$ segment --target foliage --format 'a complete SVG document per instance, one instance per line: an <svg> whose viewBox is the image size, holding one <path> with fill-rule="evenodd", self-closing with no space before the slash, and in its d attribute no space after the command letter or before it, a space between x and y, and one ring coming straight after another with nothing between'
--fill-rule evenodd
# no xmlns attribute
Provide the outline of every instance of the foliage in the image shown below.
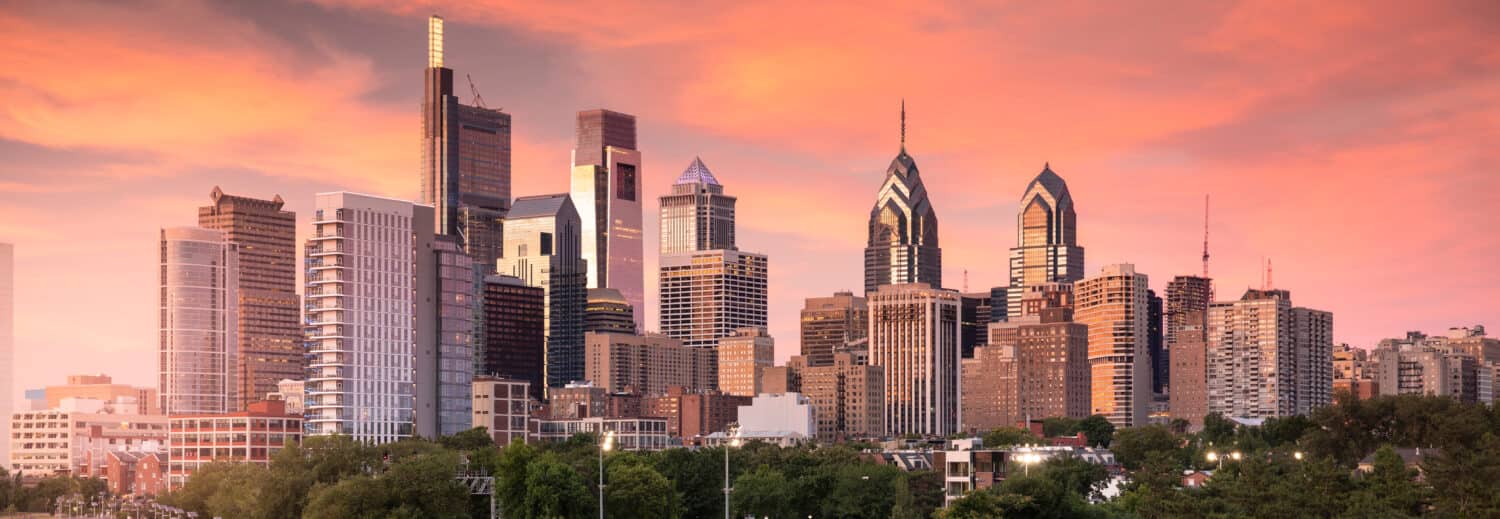
<svg viewBox="0 0 1500 519"><path fill-rule="evenodd" d="M1165 426L1157 425L1149 425L1122 429L1115 436L1111 445L1111 450L1120 464L1130 470L1139 469L1149 456L1159 453L1169 453L1175 456L1179 454L1181 440Z"/></svg>
<svg viewBox="0 0 1500 519"><path fill-rule="evenodd" d="M1102 447L1107 447L1111 444L1115 430L1115 426L1111 423L1102 415L1092 415L1079 422L1077 431L1085 433L1089 446Z"/></svg>
<svg viewBox="0 0 1500 519"><path fill-rule="evenodd" d="M984 434L981 438L984 448L997 448L1018 445L1025 445L1042 444L1043 440L1037 437L1028 430L1015 427L1001 427Z"/></svg>

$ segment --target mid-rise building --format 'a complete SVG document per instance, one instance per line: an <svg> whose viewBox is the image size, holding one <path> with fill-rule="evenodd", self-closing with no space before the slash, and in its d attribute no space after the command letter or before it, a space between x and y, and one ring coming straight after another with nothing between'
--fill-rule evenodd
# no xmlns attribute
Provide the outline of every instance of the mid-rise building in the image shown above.
<svg viewBox="0 0 1500 519"><path fill-rule="evenodd" d="M720 339L717 349L718 355L718 382L719 390L728 395L752 397L760 393L761 385L761 376L764 370L774 366L775 345L773 338L766 333L765 328L741 328L733 335Z"/></svg>
<svg viewBox="0 0 1500 519"><path fill-rule="evenodd" d="M827 297L807 298L800 315L801 354L808 366L827 366L833 364L836 351L851 343L867 337L869 322L869 311L866 298L854 296L852 292L842 291Z"/></svg>
<svg viewBox="0 0 1500 519"><path fill-rule="evenodd" d="M740 406L749 404L752 397L729 395L713 390L689 391L680 386L671 386L664 394L647 396L642 399L642 415L667 419L667 431L669 436L683 439L685 443L696 443L709 434L726 430L728 424L736 422Z"/></svg>
<svg viewBox="0 0 1500 519"><path fill-rule="evenodd" d="M28 477L60 475L74 475L84 477L97 474L95 466L103 467L109 451L154 451L167 441L167 419L163 416L105 412L96 404L91 409L75 410L67 407L42 411L24 411L12 413L8 418L13 433L9 439L10 455L9 464L13 472Z"/></svg>
<svg viewBox="0 0 1500 519"><path fill-rule="evenodd" d="M694 348L685 346L678 340L662 335L631 335L608 333L590 333L585 335L586 351L585 379L612 392L634 391L644 395L665 394L670 386L680 386L691 392L717 389L717 356L713 348Z"/></svg>
<svg viewBox="0 0 1500 519"><path fill-rule="evenodd" d="M505 221L505 236L504 257L498 261L499 273L518 277L525 285L544 288L546 300L544 314L546 334L545 377L547 387L558 387L584 378L583 340L584 312L587 297L586 278L588 268L580 252L582 234L579 216L569 195L564 194L517 197Z"/></svg>
<svg viewBox="0 0 1500 519"><path fill-rule="evenodd" d="M644 274L643 251L641 154L636 147L636 120L634 116L608 110L597 109L578 112L577 120L577 144L573 151L573 166L570 181L570 191L581 222L581 256L587 263L587 288L613 288L620 291L632 308L644 308ZM635 317L639 329L642 316L638 313Z"/></svg>
<svg viewBox="0 0 1500 519"><path fill-rule="evenodd" d="M944 436L958 431L963 422L961 405L959 294L954 291L931 287L922 282L898 285L883 285L867 295L870 310L869 363L882 369L885 388L883 421L888 435L910 434Z"/></svg>
<svg viewBox="0 0 1500 519"><path fill-rule="evenodd" d="M545 386L546 347L546 314L547 307L546 290L538 286L530 286L517 277L505 275L492 275L485 278L484 309L485 343L481 351L483 359L481 375L526 381L532 397L540 400Z"/></svg>
<svg viewBox="0 0 1500 519"><path fill-rule="evenodd" d="M284 202L279 195L267 200L229 195L216 186L209 195L213 204L198 208L198 227L222 232L229 243L235 244L238 254L239 275L235 292L237 349L239 359L236 377L238 400L233 407L238 409L276 389L276 384L283 379L302 379L305 375L305 354L300 317L301 300L296 291L296 213L283 209Z"/></svg>
<svg viewBox="0 0 1500 519"><path fill-rule="evenodd" d="M526 443L531 399L530 381L520 379L510 379L487 376L476 376L473 381L472 427L485 427L498 447L504 447L513 443Z"/></svg>
<svg viewBox="0 0 1500 519"><path fill-rule="evenodd" d="M69 375L63 385L46 386L42 389L44 401L43 409L55 409L61 407L65 399L87 399L105 401L114 401L124 398L133 400L140 405L139 414L161 414L157 387L139 387L122 384L115 384L110 376L103 374L97 375Z"/></svg>
<svg viewBox="0 0 1500 519"><path fill-rule="evenodd" d="M732 250L711 250L661 256L659 273L660 325L661 333L680 340L688 347L713 348L721 338L731 335L743 327L767 327L767 259L766 255Z"/></svg>
<svg viewBox="0 0 1500 519"><path fill-rule="evenodd" d="M239 354L238 321L239 254L237 245L229 241L222 231L191 227L163 228L160 234L160 317L159 393L165 413L212 413L233 411L240 402L238 395Z"/></svg>
<svg viewBox="0 0 1500 519"><path fill-rule="evenodd" d="M1450 396L1461 401L1470 402L1477 401L1478 382L1477 378L1478 366L1471 357L1446 351L1441 348L1419 344L1402 344L1398 345L1382 345L1373 352L1378 365L1376 383L1381 395L1417 395ZM1472 386L1473 392L1465 391L1467 386Z"/></svg>
<svg viewBox="0 0 1500 519"><path fill-rule="evenodd" d="M606 288L588 289L584 321L584 332L636 334L638 330L635 323L634 310L618 290Z"/></svg>
<svg viewBox="0 0 1500 519"><path fill-rule="evenodd" d="M699 158L695 157L693 161L673 183L670 194L660 197L660 254L666 255L709 250L735 250L735 208L736 198L725 194L723 187Z"/></svg>
<svg viewBox="0 0 1500 519"><path fill-rule="evenodd" d="M1169 395L1169 417L1187 420L1193 428L1201 428L1204 416L1209 412L1209 356L1205 325L1207 309L1196 311L1185 311L1168 323L1175 329L1170 354L1172 379Z"/></svg>
<svg viewBox="0 0 1500 519"><path fill-rule="evenodd" d="M1295 358L1296 414L1308 415L1315 409L1333 404L1334 359L1333 316L1330 312L1294 306L1291 310L1292 338Z"/></svg>
<svg viewBox="0 0 1500 519"><path fill-rule="evenodd" d="M1151 399L1149 354L1147 350L1147 296L1148 278L1128 263L1105 266L1098 275L1079 281L1075 287L1075 321L1086 326L1088 335L1088 356L1090 365L1091 413L1103 415L1117 427L1128 427L1147 424Z"/></svg>
<svg viewBox="0 0 1500 519"><path fill-rule="evenodd" d="M845 350L834 353L832 364L821 366L809 366L800 369L800 392L811 401L816 419L816 439L821 442L837 442L855 438L870 438L884 435L884 405L885 387L882 367L869 365L867 356ZM782 394L788 391L774 391Z"/></svg>
<svg viewBox="0 0 1500 519"><path fill-rule="evenodd" d="M884 285L916 283L924 283L932 287L942 287L941 251L938 233L938 220L930 203L917 166L905 147L905 114L903 101L900 151L887 168L886 174L869 217L867 246L864 253L864 289L867 297L873 291Z"/></svg>
<svg viewBox="0 0 1500 519"><path fill-rule="evenodd" d="M1378 366L1371 357L1369 351L1346 344L1337 344L1333 351L1333 388L1336 400L1339 394L1346 394L1351 398L1358 400L1372 398L1379 393L1375 380Z"/></svg>
<svg viewBox="0 0 1500 519"><path fill-rule="evenodd" d="M1173 371L1170 367L1175 365L1171 359L1180 332L1191 314L1206 312L1212 300L1212 280L1206 277L1180 275L1173 278L1167 285L1164 299L1162 335L1162 355L1170 368L1164 373L1157 373L1164 391L1171 392L1171 380ZM1194 347L1202 346L1195 343Z"/></svg>
<svg viewBox="0 0 1500 519"><path fill-rule="evenodd" d="M611 449L622 451L659 451L668 448L667 419L651 417L618 418L590 417L573 419L531 419L530 424L531 429L530 438L542 442L557 442L569 440L576 435L586 433L607 436L611 442Z"/></svg>
<svg viewBox="0 0 1500 519"><path fill-rule="evenodd" d="M643 416L643 397L639 393L623 391L611 392L602 387L586 383L573 383L561 388L549 389L546 416L553 419L567 419L597 417L620 418L634 418Z"/></svg>
<svg viewBox="0 0 1500 519"><path fill-rule="evenodd" d="M1007 316L1021 315L1020 305L1026 287L1052 282L1076 282L1084 278L1084 249L1078 246L1074 203L1065 181L1045 164L1043 169L1028 185L1019 203L1020 211L1017 217L1017 245L1010 250L1010 284L1007 296Z"/></svg>
<svg viewBox="0 0 1500 519"><path fill-rule="evenodd" d="M1091 402L1088 328L1073 320L1073 297L1071 283L1047 283L1029 287L1023 297L1022 314L1008 321L989 324L989 344L976 349L974 357L963 361L965 430L985 431L1000 427L1008 427L1032 418L1061 417L1083 418L1089 415Z"/></svg>
<svg viewBox="0 0 1500 519"><path fill-rule="evenodd" d="M287 445L300 445L303 433L303 416L287 413L282 401L260 401L247 406L246 411L218 414L190 414L169 416L167 486L169 490L181 489L191 475L204 465L211 463L230 462L255 464L269 466L272 456Z"/></svg>
<svg viewBox="0 0 1500 519"><path fill-rule="evenodd" d="M1208 310L1206 330L1208 346L1208 411L1239 418L1267 418L1303 414L1332 402L1333 358L1332 317L1329 313L1292 306L1289 292L1275 289L1253 290L1247 291L1238 301L1213 303Z"/></svg>

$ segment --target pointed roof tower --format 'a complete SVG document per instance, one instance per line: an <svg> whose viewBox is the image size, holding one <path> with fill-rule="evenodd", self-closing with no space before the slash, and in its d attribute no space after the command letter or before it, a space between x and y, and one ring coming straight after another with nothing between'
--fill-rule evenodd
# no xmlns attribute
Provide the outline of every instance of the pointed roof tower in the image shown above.
<svg viewBox="0 0 1500 519"><path fill-rule="evenodd" d="M692 163L679 175L674 183L680 185L694 183L701 183L711 185L721 185L717 179L701 160L700 157L695 156Z"/></svg>

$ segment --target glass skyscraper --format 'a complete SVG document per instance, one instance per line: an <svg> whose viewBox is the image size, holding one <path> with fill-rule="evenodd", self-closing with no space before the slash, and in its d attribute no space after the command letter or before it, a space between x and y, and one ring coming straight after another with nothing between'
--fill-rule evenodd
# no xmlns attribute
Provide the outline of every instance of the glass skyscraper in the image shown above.
<svg viewBox="0 0 1500 519"><path fill-rule="evenodd" d="M1052 282L1076 282L1084 277L1084 248L1077 246L1076 218L1073 201L1064 180L1050 169L1050 164L1045 164L1043 170L1028 185L1019 205L1017 246L1010 250L1010 280L1006 314L1012 316L1021 316L1021 300L1026 288Z"/></svg>
<svg viewBox="0 0 1500 519"><path fill-rule="evenodd" d="M583 225L569 195L564 193L517 198L505 221L506 228L504 254L498 265L499 273L519 278L525 285L544 288L545 302L544 316L546 333L545 378L548 387L562 387L568 383L584 379L584 315L587 298L586 278L589 265L580 255ZM517 378L532 378L511 374Z"/></svg>
<svg viewBox="0 0 1500 519"><path fill-rule="evenodd" d="M602 109L579 111L577 118L577 144L574 150L570 186L571 199L582 224L582 258L588 263L587 288L612 288L620 291L633 308L644 309L644 297L641 157L636 148L636 121L634 116ZM636 312L635 318L639 329L643 312Z"/></svg>
<svg viewBox="0 0 1500 519"><path fill-rule="evenodd" d="M160 235L160 377L159 394L164 414L227 413L238 409L238 383L237 296L239 272L237 247L220 231L192 227L162 228Z"/></svg>
<svg viewBox="0 0 1500 519"><path fill-rule="evenodd" d="M942 287L941 254L938 239L938 220L930 204L916 164L905 148L905 116L903 103L901 149L887 169L886 176L870 214L867 245L864 256L865 290L866 294L884 285L920 282L935 287Z"/></svg>

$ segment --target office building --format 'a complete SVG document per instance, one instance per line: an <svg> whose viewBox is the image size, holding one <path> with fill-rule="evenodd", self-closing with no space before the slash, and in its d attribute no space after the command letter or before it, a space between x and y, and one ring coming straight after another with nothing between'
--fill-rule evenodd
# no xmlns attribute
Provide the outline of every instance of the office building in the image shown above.
<svg viewBox="0 0 1500 519"><path fill-rule="evenodd" d="M766 333L765 328L740 328L734 335L721 338L717 346L718 358L718 389L726 395L753 397L761 392L761 376L765 369L773 367L775 349L774 340Z"/></svg>
<svg viewBox="0 0 1500 519"><path fill-rule="evenodd" d="M288 445L300 445L303 433L303 416L286 412L284 403L279 401L258 401L247 406L245 411L220 414L191 414L171 416L168 420L168 455L167 486L169 490L180 490L191 475L206 464L227 462L244 463L268 466L275 453Z"/></svg>
<svg viewBox="0 0 1500 519"><path fill-rule="evenodd" d="M885 388L883 367L869 365L867 356L844 350L834 353L832 363L820 366L809 366L798 369L800 382L798 390L811 401L816 419L816 439L821 442L837 442L855 438L870 438L884 436L884 406ZM785 387L777 391L762 391L762 393L786 393Z"/></svg>
<svg viewBox="0 0 1500 519"><path fill-rule="evenodd" d="M869 311L866 298L856 296L846 290L827 297L807 298L800 315L801 354L808 366L828 366L833 364L836 351L851 343L867 338L869 322Z"/></svg>
<svg viewBox="0 0 1500 519"><path fill-rule="evenodd" d="M643 251L641 154L636 147L636 120L634 116L602 109L579 111L577 118L577 143L573 153L573 165L570 181L570 193L581 223L581 256L587 263L587 288L612 288L620 291L632 308L644 309L644 276ZM637 328L641 328L641 314L635 316Z"/></svg>
<svg viewBox="0 0 1500 519"><path fill-rule="evenodd" d="M1209 412L1209 357L1205 325L1207 309L1194 311L1184 311L1171 323L1175 331L1170 356L1172 379L1169 395L1169 414L1171 418L1187 420L1194 429L1201 428L1204 416Z"/></svg>
<svg viewBox="0 0 1500 519"><path fill-rule="evenodd" d="M415 393L415 430L418 435L428 438L452 435L471 427L471 384L474 373L474 354L475 308L481 306L480 292L476 290L473 258L463 251L457 238L450 235L437 235L418 250L415 317L415 330L419 334L415 347L414 371Z"/></svg>
<svg viewBox="0 0 1500 519"><path fill-rule="evenodd" d="M618 290L607 288L588 289L583 331L588 332L636 334L637 330L635 323L634 310Z"/></svg>
<svg viewBox="0 0 1500 519"><path fill-rule="evenodd" d="M664 394L642 397L642 415L667 419L668 436L683 439L685 444L694 444L711 433L725 431L728 425L737 421L739 407L751 403L751 396L728 395L714 390L690 391L680 386L670 386Z"/></svg>
<svg viewBox="0 0 1500 519"><path fill-rule="evenodd" d="M959 294L954 291L931 287L922 282L897 285L884 285L867 295L870 312L869 364L881 367L885 383L884 414L886 433L893 436L909 434L944 436L957 432L963 421L961 409Z"/></svg>
<svg viewBox="0 0 1500 519"><path fill-rule="evenodd" d="M308 433L314 435L347 434L357 441L376 444L392 442L415 435L416 357L435 350L434 290L420 287L438 280L435 266L433 208L405 201L345 192L318 193L305 253L307 273L305 291L309 365L306 388Z"/></svg>
<svg viewBox="0 0 1500 519"><path fill-rule="evenodd" d="M631 335L608 333L590 333L585 335L586 351L585 379L612 392L634 391L644 395L664 395L671 386L680 386L691 392L717 389L717 356L713 348L696 348L684 346L680 341L663 335Z"/></svg>
<svg viewBox="0 0 1500 519"><path fill-rule="evenodd" d="M974 358L963 360L965 430L986 431L1000 427L1009 427L1031 418L1062 417L1084 418L1090 414L1090 365L1088 357L1088 330L1086 326L1073 321L1073 286L1067 283L1048 283L1027 288L1022 304L1023 314L1006 322L991 323L989 344L975 349Z"/></svg>
<svg viewBox="0 0 1500 519"><path fill-rule="evenodd" d="M166 414L197 413L221 413L235 410L240 401L238 395L239 354L238 323L239 252L237 246L228 240L222 231L178 226L160 231L160 319L159 394Z"/></svg>
<svg viewBox="0 0 1500 519"><path fill-rule="evenodd" d="M917 166L905 147L905 114L903 101L901 117L901 149L889 165L869 218L867 246L864 255L865 291L867 298L871 292L884 285L915 283L924 283L931 287L942 287L941 250L939 245L938 220L930 203Z"/></svg>
<svg viewBox="0 0 1500 519"><path fill-rule="evenodd" d="M1260 290L1250 289L1237 301L1212 303L1207 316L1209 412L1217 412L1227 417L1250 418L1267 418L1303 414L1332 402L1333 353L1331 313L1292 307L1289 291L1270 289Z"/></svg>
<svg viewBox="0 0 1500 519"><path fill-rule="evenodd" d="M498 261L498 273L518 277L525 285L544 288L546 300L544 314L546 334L545 379L546 387L560 387L570 382L584 379L583 340L584 312L587 295L586 281L587 265L580 254L581 224L570 195L565 194L552 194L517 198L505 220L505 236L504 257Z"/></svg>
<svg viewBox="0 0 1500 519"><path fill-rule="evenodd" d="M481 350L484 359L480 374L495 377L525 381L532 396L540 400L545 386L546 344L546 290L540 287L526 285L520 278L506 275L492 275L485 278L484 307L484 344Z"/></svg>
<svg viewBox="0 0 1500 519"><path fill-rule="evenodd" d="M599 437L606 434L611 440L613 450L630 452L639 451L660 451L669 447L669 439L666 419L651 417L621 418L590 417L573 419L531 419L529 424L530 430L529 438L542 442L558 442L570 440L577 435L587 433Z"/></svg>
<svg viewBox="0 0 1500 519"><path fill-rule="evenodd" d="M472 427L485 427L498 447L502 448L513 443L527 443L528 420L530 416L531 390L529 381L488 376L476 376L473 381L472 397L473 405Z"/></svg>
<svg viewBox="0 0 1500 519"><path fill-rule="evenodd" d="M295 213L283 210L284 202L279 195L267 200L229 195L216 186L210 194L212 204L198 209L198 227L220 231L238 250L239 277L234 304L237 308L236 332L238 343L237 401L234 407L239 408L276 389L277 381L290 378L300 379L305 376L305 351L300 320L301 300L296 291L296 266Z"/></svg>
<svg viewBox="0 0 1500 519"><path fill-rule="evenodd" d="M680 340L688 347L712 348L723 338L744 327L767 327L767 256L760 254L731 250L711 250L661 256L659 277L660 329L663 334Z"/></svg>
<svg viewBox="0 0 1500 519"><path fill-rule="evenodd" d="M660 197L660 255L666 255L711 250L735 250L735 197L726 195L723 187L699 158L695 157L693 161L673 183L670 194Z"/></svg>
<svg viewBox="0 0 1500 519"><path fill-rule="evenodd" d="M138 387L122 384L115 384L109 375L69 375L66 379L66 384L47 386L42 389L44 403L42 409L54 409L62 407L64 399L88 399L109 402L125 400L132 401L139 405L139 413L151 415L161 414L159 394L157 388L149 387Z"/></svg>
<svg viewBox="0 0 1500 519"><path fill-rule="evenodd" d="M1076 282L1084 278L1084 249L1077 244L1077 221L1073 201L1065 181L1047 165L1028 185L1019 203L1020 211L1017 218L1017 246L1010 250L1010 285L1008 290L1006 316L1020 315L1020 306L1025 287L1051 282Z"/></svg>
<svg viewBox="0 0 1500 519"><path fill-rule="evenodd" d="M1206 277L1178 275L1167 284L1164 299L1162 334L1162 355L1169 367L1165 373L1158 370L1157 375L1163 390L1170 393L1172 383L1171 381L1173 370L1169 368L1175 365L1171 359L1181 328L1187 326L1186 322L1191 314L1206 312L1212 300L1212 280ZM1201 347L1201 344L1195 343L1193 347Z"/></svg>
<svg viewBox="0 0 1500 519"><path fill-rule="evenodd" d="M1099 274L1076 283L1074 321L1087 326L1088 340L1088 355L1090 366L1091 414L1102 414L1117 427L1128 427L1146 424L1151 397L1149 355L1147 349L1147 295L1148 277L1136 272L1132 264L1116 264L1103 267Z"/></svg>

